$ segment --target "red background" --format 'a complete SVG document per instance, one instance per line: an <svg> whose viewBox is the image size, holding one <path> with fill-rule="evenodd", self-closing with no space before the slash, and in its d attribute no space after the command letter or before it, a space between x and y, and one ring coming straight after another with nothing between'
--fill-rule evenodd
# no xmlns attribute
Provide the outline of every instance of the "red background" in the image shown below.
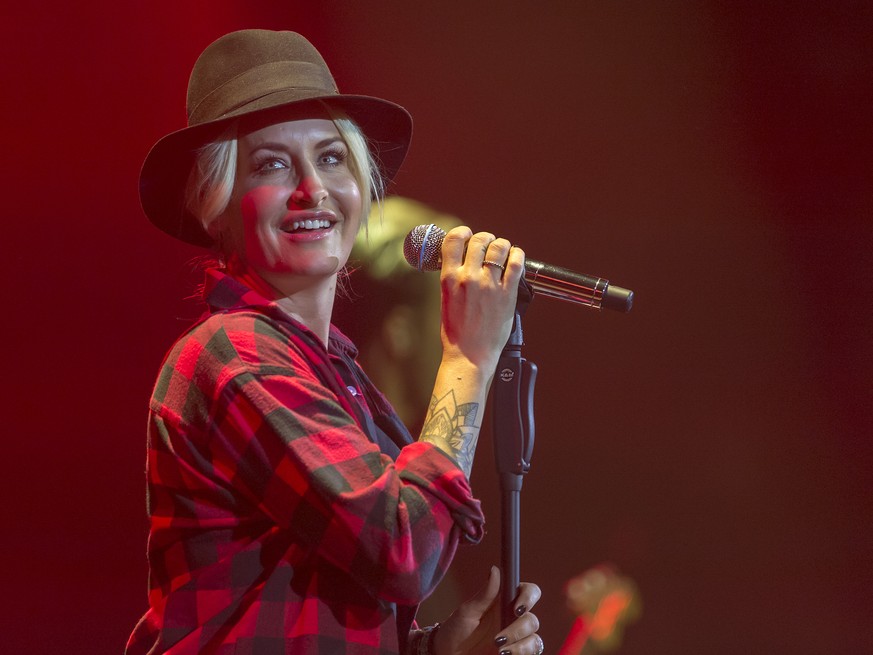
<svg viewBox="0 0 873 655"><path fill-rule="evenodd" d="M26 3L3 10L2 67L3 293L3 652L118 653L145 604L144 431L146 402L161 356L198 308L185 299L198 281L189 261L199 253L152 229L139 210L136 184L139 165L156 138L183 125L186 76L201 48L226 31L252 26L302 31L323 51L343 91L382 95L409 107L417 122L413 149L394 190L511 238L537 258L606 277L638 293L630 315L596 314L549 300L536 300L526 319L527 357L539 364L536 453L523 495L522 577L539 582L546 595L538 608L547 649L556 652L572 621L561 591L565 580L602 561L612 561L639 584L644 604L642 619L627 631L621 653L873 653L871 615L871 437L873 181L873 7L867 3L649 2L273 2L142 2ZM498 556L497 496L486 444L472 479L492 519L487 542L462 554L462 584L472 590Z"/></svg>

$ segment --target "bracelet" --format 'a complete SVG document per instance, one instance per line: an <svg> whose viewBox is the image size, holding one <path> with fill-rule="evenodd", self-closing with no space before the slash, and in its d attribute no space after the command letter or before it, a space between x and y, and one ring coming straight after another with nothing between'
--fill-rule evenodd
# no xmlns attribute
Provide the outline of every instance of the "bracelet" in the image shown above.
<svg viewBox="0 0 873 655"><path fill-rule="evenodd" d="M439 623L419 629L412 643L412 647L410 650L410 655L435 655L434 646L434 638L440 626Z"/></svg>

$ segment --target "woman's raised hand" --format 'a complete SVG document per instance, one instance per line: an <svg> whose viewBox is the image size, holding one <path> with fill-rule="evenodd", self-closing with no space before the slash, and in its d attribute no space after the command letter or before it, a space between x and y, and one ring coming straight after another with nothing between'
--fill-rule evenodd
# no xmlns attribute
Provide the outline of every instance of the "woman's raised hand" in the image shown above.
<svg viewBox="0 0 873 655"><path fill-rule="evenodd" d="M444 357L462 357L482 370L491 373L510 334L520 279L524 269L524 253L520 248L512 246L507 240L486 232L472 233L471 229L463 226L452 229L443 240L441 277L442 293L442 334Z"/></svg>

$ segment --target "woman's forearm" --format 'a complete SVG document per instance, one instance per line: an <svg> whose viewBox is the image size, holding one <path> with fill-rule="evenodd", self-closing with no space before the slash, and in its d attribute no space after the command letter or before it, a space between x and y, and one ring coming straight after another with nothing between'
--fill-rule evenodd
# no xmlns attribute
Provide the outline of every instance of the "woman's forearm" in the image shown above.
<svg viewBox="0 0 873 655"><path fill-rule="evenodd" d="M493 375L493 370L483 371L468 362L444 360L439 370L419 440L433 444L442 450L458 464L468 478L470 477L475 451L479 436L487 394Z"/></svg>

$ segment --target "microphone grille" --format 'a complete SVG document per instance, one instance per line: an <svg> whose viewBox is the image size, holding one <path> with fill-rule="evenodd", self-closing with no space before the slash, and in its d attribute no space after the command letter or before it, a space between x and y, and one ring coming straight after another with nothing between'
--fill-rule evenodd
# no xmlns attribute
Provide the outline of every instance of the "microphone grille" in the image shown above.
<svg viewBox="0 0 873 655"><path fill-rule="evenodd" d="M410 265L420 271L435 271L441 269L441 245L446 232L434 224L417 226L408 233L404 241L403 249L404 257Z"/></svg>

